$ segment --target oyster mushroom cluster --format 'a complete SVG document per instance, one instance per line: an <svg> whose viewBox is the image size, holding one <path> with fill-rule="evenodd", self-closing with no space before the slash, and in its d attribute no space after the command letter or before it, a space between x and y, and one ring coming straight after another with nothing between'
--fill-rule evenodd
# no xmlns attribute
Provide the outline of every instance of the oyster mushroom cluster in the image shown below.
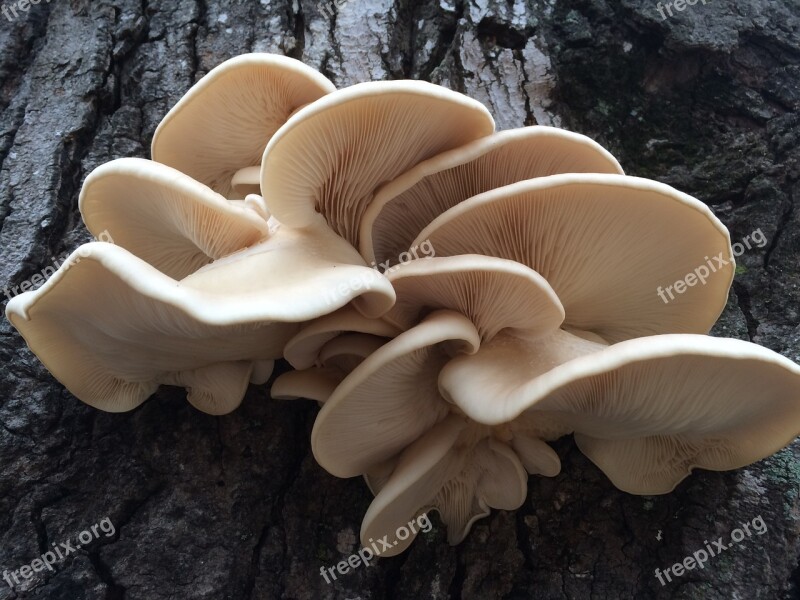
<svg viewBox="0 0 800 600"><path fill-rule="evenodd" d="M625 175L616 159L588 137L540 125L497 133L486 107L464 95L421 81L369 82L338 90L320 74L292 59L262 53L233 58L211 71L174 106L154 133L151 161L127 157L100 166L85 179L79 207L90 233L108 232L114 243L94 242L81 247L81 263L59 271L39 289L11 299L6 314L42 362L76 397L99 409L125 412L141 404L162 384L183 386L192 405L214 415L237 408L249 383L266 383L276 359L284 358L296 369L277 377L271 391L274 398L311 398L322 403L310 441L319 465L338 477L364 476L375 497L362 522L361 540L380 539L426 511L437 510L454 545L492 508L514 510L525 501L528 475L556 476L560 459L547 442L568 434L619 489L636 494L667 494L694 468L724 470L742 467L778 451L800 434L800 368L786 358L755 344L706 336L725 305L734 272L732 259L668 303L657 292L663 285L683 279L711 257L732 255L728 231L703 203L664 184ZM398 554L410 545L413 534L382 554Z"/></svg>

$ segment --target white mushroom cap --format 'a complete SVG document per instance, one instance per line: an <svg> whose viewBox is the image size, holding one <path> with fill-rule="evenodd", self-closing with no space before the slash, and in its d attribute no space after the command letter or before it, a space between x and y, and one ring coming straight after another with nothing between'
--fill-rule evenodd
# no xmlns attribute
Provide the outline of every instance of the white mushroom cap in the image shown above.
<svg viewBox="0 0 800 600"><path fill-rule="evenodd" d="M101 242L82 246L40 289L14 297L6 307L7 316L47 368L77 397L96 408L116 412L133 409L149 397L161 383L189 387L189 400L200 409L215 415L235 409L250 379L262 379L269 361L281 356L284 345L298 330L296 323L312 319L347 304L360 294L371 297L368 303L387 308L395 301L391 284L382 281L369 290L349 288L347 282L371 271L353 248L326 227L297 230L279 228L273 236L255 246L220 259L178 282L119 247Z"/></svg>
<svg viewBox="0 0 800 600"><path fill-rule="evenodd" d="M78 398L94 407L111 412L132 410L153 394L160 384L182 385L190 389L188 400L199 409L212 414L222 414L238 407L253 372L253 361L279 358L284 342L298 329L293 323L276 323L266 315L258 322L236 320L235 311L225 310L225 305L206 306L205 300L117 246L93 242L78 249L58 272L38 290L14 297L5 308L7 316L48 370Z"/></svg>
<svg viewBox="0 0 800 600"><path fill-rule="evenodd" d="M310 398L325 403L339 383L367 357L388 341L388 338L360 333L346 333L332 338L321 346L317 352L316 362L321 366L292 371L280 375L273 384L271 394L274 399L287 399ZM305 340L323 339L321 334Z"/></svg>
<svg viewBox="0 0 800 600"><path fill-rule="evenodd" d="M494 129L493 119L483 105L461 94L421 81L364 82L332 93L297 112L272 138L262 158L261 189L270 211L280 221L293 227L303 227L324 217L335 231L356 247L360 220L378 186L394 178L423 160L492 133Z"/></svg>
<svg viewBox="0 0 800 600"><path fill-rule="evenodd" d="M259 360L253 361L253 370L251 374L250 383L257 385L261 385L267 383L273 373L275 365L275 359L263 359Z"/></svg>
<svg viewBox="0 0 800 600"><path fill-rule="evenodd" d="M335 86L318 72L298 61L284 56L262 53L241 55L224 62L209 72L184 95L166 115L155 132L152 144L152 159L169 165L200 181L226 197L231 197L231 180L239 170L260 165L261 156L270 138L297 109L335 90ZM243 185L234 195L242 199L247 192L258 192L258 179L256 171L252 177L239 181Z"/></svg>
<svg viewBox="0 0 800 600"><path fill-rule="evenodd" d="M521 433L515 432L511 442L511 446L527 472L533 475L540 475L548 477L556 477L560 472L561 468L561 464L559 456L549 445L539 438Z"/></svg>
<svg viewBox="0 0 800 600"><path fill-rule="evenodd" d="M277 319L295 322L305 322L335 311L358 298L367 309L377 313L386 312L395 302L395 294L390 282L365 265L359 253L323 224L318 226L300 229L278 226L270 237L255 246L241 250L217 260L182 280L182 285L205 292L211 300L223 295L237 313L238 318L258 318L269 310ZM369 280L370 286L361 285L364 280Z"/></svg>
<svg viewBox="0 0 800 600"><path fill-rule="evenodd" d="M532 178L562 173L599 173L622 174L622 168L613 156L601 146L586 136L552 127L533 126L502 131L428 159L379 189L362 219L359 240L361 253L367 261L375 261L380 264L387 260L394 264L401 253L411 247L411 243L421 230L440 214L464 200L489 190Z"/></svg>
<svg viewBox="0 0 800 600"><path fill-rule="evenodd" d="M436 382L441 368L452 356L462 352L476 352L480 343L479 333L466 317L451 311L438 311L431 314L419 325L385 344L368 357L345 378L324 405L316 420L312 434L312 448L319 465L338 477L356 476L369 471L372 467L396 454L448 414L450 408L438 393ZM377 408L383 417L376 422L374 416Z"/></svg>
<svg viewBox="0 0 800 600"><path fill-rule="evenodd" d="M80 195L79 206L86 226L93 235L100 236L107 231L114 242L171 277L181 279L216 259L257 243L269 235L268 223L256 212L230 202L201 183L175 169L152 161L135 158L123 158L106 163L93 171L85 181Z"/></svg>
<svg viewBox="0 0 800 600"><path fill-rule="evenodd" d="M337 369L313 367L308 369L289 371L277 377L270 390L270 395L273 399L284 400L292 400L305 398L325 403L345 376Z"/></svg>
<svg viewBox="0 0 800 600"><path fill-rule="evenodd" d="M370 544L370 540L379 539L388 534L390 540L397 530L429 510L437 510L448 528L448 541L454 545L462 541L475 521L488 515L491 508L514 510L523 504L527 493L527 475L518 458L506 445L490 438L484 439L476 445L458 443L464 432L466 422L458 416L450 416L430 430L402 453L395 468L374 499L362 521L361 540L365 547ZM397 539L392 548L382 552L381 556L393 556L405 550L416 537L416 531L412 531L406 540Z"/></svg>
<svg viewBox="0 0 800 600"><path fill-rule="evenodd" d="M626 341L561 364L542 374L528 367L540 351L535 341L503 339L502 333L473 356L453 358L444 369L438 382L444 393L469 415L486 423L511 421L521 416L533 421L540 417L561 422L574 433L578 447L623 491L638 494L667 494L694 469L726 470L739 468L773 454L800 434L800 368L791 361L763 347L743 341L685 334L653 336Z"/></svg>
<svg viewBox="0 0 800 600"><path fill-rule="evenodd" d="M337 311L321 317L307 324L288 342L284 351L284 357L294 368L302 370L307 369L318 362L320 349L329 341L344 332L354 332L365 333L385 337L396 337L402 330L381 319L368 318L364 316L351 305L347 305Z"/></svg>
<svg viewBox="0 0 800 600"><path fill-rule="evenodd" d="M338 336L326 343L320 351L319 359L322 365L337 369L346 374L350 373L366 358L387 342L388 338L359 333L349 333Z"/></svg>
<svg viewBox="0 0 800 600"><path fill-rule="evenodd" d="M418 323L428 311L443 308L457 311L468 317L480 333L483 340L491 339L500 329L509 328L524 331L531 336L557 329L564 319L564 309L555 293L545 279L528 267L517 262L481 255L461 255L457 256L416 260L396 266L387 275L397 294L397 301L383 319L405 331Z"/></svg>
<svg viewBox="0 0 800 600"><path fill-rule="evenodd" d="M554 289L566 312L565 326L591 332L610 342L659 333L707 333L725 307L735 268L728 231L704 204L666 185L648 180L618 175L588 174L566 174L539 178L495 189L467 200L444 212L419 234L414 243L428 242L439 256L479 253L517 261L539 272ZM695 284L665 303L658 292L692 274ZM708 270L705 286L693 275L697 268L711 263L717 271ZM719 256L728 263L718 267L713 258Z"/></svg>

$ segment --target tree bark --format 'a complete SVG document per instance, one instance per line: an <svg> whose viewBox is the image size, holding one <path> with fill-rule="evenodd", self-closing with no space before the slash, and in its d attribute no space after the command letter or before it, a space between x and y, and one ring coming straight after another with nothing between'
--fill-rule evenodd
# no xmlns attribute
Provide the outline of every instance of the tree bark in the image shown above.
<svg viewBox="0 0 800 600"><path fill-rule="evenodd" d="M17 0L7 0L8 16L0 16L0 288L17 286L89 238L76 207L82 179L98 164L123 156L148 157L153 130L167 110L209 69L233 55L255 51L284 53L319 69L340 87L371 79L422 78L465 93L487 104L501 129L536 123L561 126L593 136L617 156L628 174L664 181L705 201L730 229L734 243L761 229L768 242L743 252L728 307L714 333L753 341L800 360L800 150L800 5L794 0L701 0L663 18L652 0L349 0L320 4L306 0L161 0L51 0L21 9ZM55 382L4 318L0 329L0 569L15 570L108 516L116 529L13 588L0 580L0 598L92 599L243 598L566 598L800 598L800 443L748 468L726 473L696 472L670 495L640 498L618 491L566 438L555 445L564 465L558 478L530 478L528 501L516 512L497 511L477 523L463 545L449 547L439 522L403 555L354 570L328 585L319 573L356 551L360 521L372 497L361 480L337 480L316 465L308 445L316 404L270 401L265 386L251 387L241 409L219 419L192 410L179 390L165 388L138 410L116 416L85 407ZM655 575L760 516L767 528L661 586Z"/></svg>

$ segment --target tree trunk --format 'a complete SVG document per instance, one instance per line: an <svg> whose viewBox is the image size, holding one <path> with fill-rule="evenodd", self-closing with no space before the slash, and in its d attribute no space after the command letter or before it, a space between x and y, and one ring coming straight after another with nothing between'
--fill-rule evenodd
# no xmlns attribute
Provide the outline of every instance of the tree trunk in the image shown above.
<svg viewBox="0 0 800 600"><path fill-rule="evenodd" d="M76 206L84 176L99 164L123 156L148 157L153 130L167 110L210 68L237 54L255 51L285 53L319 69L340 87L371 79L425 78L485 102L501 129L536 123L561 126L590 135L615 153L628 174L662 180L707 202L730 229L734 243L760 229L768 242L743 251L728 307L714 333L753 341L800 360L800 182L800 6L796 0L701 0L660 12L654 0L341 0L326 5L306 0L161 0L48 0L35 4L6 0L0 22L0 288L19 285L88 239ZM555 445L564 467L556 479L530 478L528 501L516 512L497 511L477 524L461 546L449 547L439 522L401 557L381 560L326 583L319 572L356 552L360 521L372 497L361 480L336 480L315 463L308 444L317 405L269 400L265 386L251 388L240 410L218 419L191 409L180 390L165 388L138 410L118 416L99 412L72 398L47 372L4 318L0 330L0 569L14 571L108 516L115 529L12 588L0 580L0 599L335 598L766 598L800 598L800 442L751 467L728 473L696 472L670 495L642 498L618 491L566 438ZM662 585L654 575L761 517L766 528Z"/></svg>

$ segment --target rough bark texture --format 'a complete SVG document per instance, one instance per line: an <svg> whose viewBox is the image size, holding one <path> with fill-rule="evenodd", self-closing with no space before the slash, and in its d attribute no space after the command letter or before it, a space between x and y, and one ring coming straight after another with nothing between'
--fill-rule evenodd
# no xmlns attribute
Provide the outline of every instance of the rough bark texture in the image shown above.
<svg viewBox="0 0 800 600"><path fill-rule="evenodd" d="M303 0L162 0L45 0L12 20L0 16L0 288L21 283L88 238L77 211L77 194L86 173L103 162L121 156L147 156L154 128L171 105L210 68L236 54L252 51L284 52L319 69L340 86L373 79L422 78L462 91L488 104L501 129L533 123L560 125L595 137L618 157L628 173L662 180L707 202L730 228L734 242L761 228L769 242L742 255L729 306L715 333L751 340L800 360L800 150L800 7L796 0L702 0L663 20L653 0L353 0L324 4ZM240 411L217 419L192 410L177 389L164 389L137 411L120 415L103 414L80 403L53 380L3 318L0 339L0 569L14 570L108 516L117 529L13 589L0 579L0 599L335 598L800 598L800 443L746 469L728 473L697 472L670 495L650 498L622 494L566 439L556 445L565 467L556 479L531 478L529 500L515 513L498 512L478 523L462 546L450 548L438 523L404 555L349 573L328 586L318 572L355 552L359 525L371 496L360 480L337 480L317 466L308 448L316 408L312 402L283 403L270 400L264 387L251 388ZM653 575L760 515L768 528L663 586Z"/></svg>

